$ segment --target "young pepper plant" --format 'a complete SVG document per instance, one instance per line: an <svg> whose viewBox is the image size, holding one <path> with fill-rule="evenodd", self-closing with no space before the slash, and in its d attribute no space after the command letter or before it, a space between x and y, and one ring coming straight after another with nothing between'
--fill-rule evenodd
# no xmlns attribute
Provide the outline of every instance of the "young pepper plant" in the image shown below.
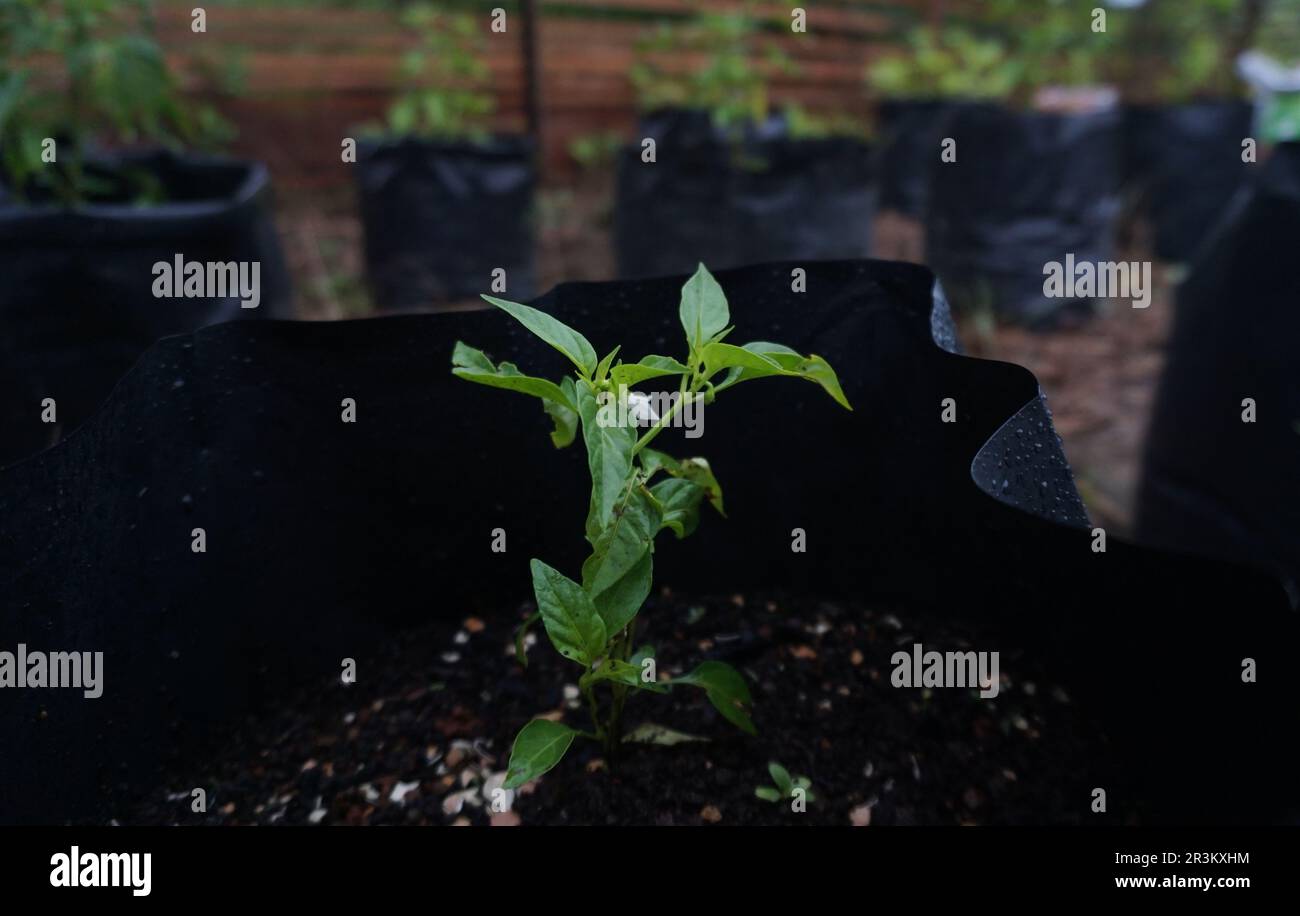
<svg viewBox="0 0 1300 916"><path fill-rule="evenodd" d="M599 741L612 760L621 742L624 705L633 691L664 693L678 686L698 687L726 720L753 735L750 692L741 674L721 661L704 661L689 673L667 682L654 676L653 647L636 645L637 616L651 589L654 539L665 528L681 539L695 530L704 501L723 514L722 492L705 458L680 459L648 447L692 398L707 404L736 384L773 375L801 378L819 384L836 402L851 410L831 365L816 355L804 356L778 343L756 342L738 346L723 342L732 329L724 291L702 264L682 288L679 311L686 338L686 360L652 354L632 363L615 362L619 347L601 359L585 336L545 313L524 304L483 296L569 359L576 371L557 382L524 374L512 362L495 363L482 352L457 341L452 358L454 374L467 380L536 397L555 425L550 437L557 448L570 445L582 431L592 483L585 533L591 550L577 581L536 558L530 564L538 613L519 630L517 653L524 664L523 630L539 617L555 650L582 667L578 685L593 721L590 732L540 718L525 725L514 741L505 786L515 788L554 768L577 737ZM645 408L646 395L628 390L641 382L676 379L676 395L662 417ZM609 697L601 703L598 688Z"/></svg>

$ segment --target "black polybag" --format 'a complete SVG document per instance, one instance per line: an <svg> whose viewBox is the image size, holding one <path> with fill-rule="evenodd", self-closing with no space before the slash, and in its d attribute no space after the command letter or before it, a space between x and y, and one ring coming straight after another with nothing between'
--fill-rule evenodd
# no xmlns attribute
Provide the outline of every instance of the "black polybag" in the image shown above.
<svg viewBox="0 0 1300 916"><path fill-rule="evenodd" d="M880 209L895 211L914 218L921 218L925 212L931 162L939 158L940 126L948 110L961 103L943 99L887 99L880 104L881 136L877 161Z"/></svg>
<svg viewBox="0 0 1300 916"><path fill-rule="evenodd" d="M950 109L939 130L955 141L955 162L933 161L926 229L927 257L958 312L990 308L1001 317L1031 325L1049 325L1067 312L1091 312L1093 301L1044 295L1045 266L1073 254L1076 262L1112 259L1114 224L1119 211L1120 117L1118 110L1081 114L1022 112L991 105L966 104Z"/></svg>
<svg viewBox="0 0 1300 916"><path fill-rule="evenodd" d="M558 378L572 365L498 310L334 322L233 323L162 341L125 378L98 416L55 448L0 475L0 630L9 648L104 650L107 689L97 701L66 691L0 691L0 746L23 750L0 756L0 822L114 817L131 791L156 790L168 761L220 741L233 722L303 686L337 680L341 657L359 658L389 628L477 614L508 630L531 593L528 556L575 574L588 550L581 533L591 484L581 445L555 450L547 417L533 398L463 382L449 373L453 343L461 339L538 376ZM1293 731L1273 727L1295 705L1294 620L1276 582L1244 569L1131 546L1114 536L1099 554L1034 376L1021 367L955 355L951 323L924 267L871 261L809 264L807 293L791 291L787 262L719 273L739 339L771 339L822 355L838 370L852 413L805 380L771 379L739 384L709 411L701 440L666 429L655 445L677 455L706 454L726 493L727 518L707 514L691 539L659 538L654 579L682 593L729 594L750 589L792 589L968 622L994 649L1027 650L1099 717L1119 753L1080 754L1075 764L1107 790L1116 819L1131 816L1139 796L1151 803L1142 820L1275 819L1296 796L1289 751ZM652 281L561 285L534 304L588 336L599 351L681 353L680 276ZM1252 655L1270 678L1241 691L1238 661ZM206 528L208 552L191 552L192 528ZM489 549L495 528L509 532L508 553ZM939 421L945 397L957 402L957 423ZM354 399L357 423L341 423L341 399ZM793 528L806 532L806 552L791 551ZM665 623L648 613L647 630L663 634Z"/></svg>
<svg viewBox="0 0 1300 916"><path fill-rule="evenodd" d="M27 204L10 195L0 198L0 386L0 467L45 447L89 416L144 350L159 338L223 321L291 316L291 285L270 213L270 178L263 164L157 150L96 157L94 168L111 171L126 168L146 171L159 181L166 203L89 203L70 209L47 203ZM176 254L188 261L259 261L260 305L244 309L236 296L197 298L156 298L153 293L156 261L173 265ZM54 399L56 424L42 422L44 399Z"/></svg>
<svg viewBox="0 0 1300 916"><path fill-rule="evenodd" d="M493 291L494 270L505 270L505 289L497 292L517 301L533 297L535 285L533 203L536 182L535 143L524 136L497 136L485 142L436 142L413 138L359 143L356 170L364 232L366 269L377 306L387 309L406 309L471 298Z"/></svg>
<svg viewBox="0 0 1300 916"><path fill-rule="evenodd" d="M868 253L875 198L869 145L850 138L795 139L788 136L783 118L775 115L762 124L748 126L736 140L715 125L708 112L667 109L642 119L638 140L623 152L619 165L614 238L621 277L634 278L689 272L700 261L718 269L775 260L820 260L861 257ZM656 162L643 162L641 139L656 141Z"/></svg>
<svg viewBox="0 0 1300 916"><path fill-rule="evenodd" d="M1177 311L1147 440L1137 519L1139 537L1156 544L1267 567L1285 578L1295 602L1300 602L1300 276L1295 264L1300 245L1300 143L1279 144L1254 184L1231 207L1218 229L1206 240L1189 276L1178 291ZM1244 422L1246 398L1254 400L1255 422Z"/></svg>
<svg viewBox="0 0 1300 916"><path fill-rule="evenodd" d="M1224 214L1233 196L1239 191L1258 164L1243 162L1243 141L1251 135L1252 108L1248 103L1231 100L1132 109L1126 117L1128 174L1140 190L1153 226L1155 254L1161 259L1176 262L1189 261Z"/></svg>

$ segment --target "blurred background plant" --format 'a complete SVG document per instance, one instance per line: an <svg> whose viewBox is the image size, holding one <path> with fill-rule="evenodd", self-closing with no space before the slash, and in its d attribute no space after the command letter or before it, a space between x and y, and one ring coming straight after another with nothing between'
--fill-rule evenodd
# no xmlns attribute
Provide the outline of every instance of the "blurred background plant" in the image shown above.
<svg viewBox="0 0 1300 916"><path fill-rule="evenodd" d="M1300 65L1300 0L1270 0L1261 14L1254 47L1285 65Z"/></svg>
<svg viewBox="0 0 1300 916"><path fill-rule="evenodd" d="M490 121L495 109L490 70L483 58L485 45L482 20L469 12L443 12L430 3L401 4L400 21L403 27L418 36L418 45L402 54L399 71L403 87L387 111L387 128L390 134L440 140L466 140L481 142L488 138Z"/></svg>
<svg viewBox="0 0 1300 916"><path fill-rule="evenodd" d="M161 200L165 191L150 173L135 168L108 169L91 161L98 150L120 146L215 147L230 141L235 130L210 106L182 101L179 85L156 40L153 4L147 0L0 0L0 58L5 64L0 83L0 163L7 192L19 200L54 201L71 206L91 200L126 200L145 203ZM52 148L54 162L44 161Z"/></svg>
<svg viewBox="0 0 1300 916"><path fill-rule="evenodd" d="M1106 32L1091 32L1092 8L1064 0L1044 0L1030 7L1019 0L985 0L975 23L919 24L908 33L902 47L871 65L866 73L869 87L885 95L904 98L957 98L977 100L1009 100L1026 104L1042 88L1093 86L1108 82L1114 49L1120 45L1115 23L1108 19Z"/></svg>
<svg viewBox="0 0 1300 916"><path fill-rule="evenodd" d="M983 7L992 28L1007 37L1008 50L1014 60L1017 73L1016 97L1027 102L1037 90L1049 87L1078 87L1095 86L1109 82L1116 49L1120 46L1123 24L1116 16L1117 10L1102 4L1081 4L1072 0L1042 0L1029 8L1020 0L987 0ZM1105 31L1094 31L1092 26L1097 9L1106 12Z"/></svg>
<svg viewBox="0 0 1300 916"><path fill-rule="evenodd" d="M1019 76L1018 66L1008 56L1005 43L998 35L979 34L963 26L934 27L927 25L913 29L906 37L904 48L879 60L868 68L868 84L873 89L892 98L932 99L957 97L975 99L1004 99L1015 89Z"/></svg>
<svg viewBox="0 0 1300 916"><path fill-rule="evenodd" d="M662 109L687 109L707 111L718 128L737 140L747 126L764 123L776 108L771 101L770 84L773 76L798 77L801 68L773 36L753 0L748 0L738 8L724 12L701 12L683 22L660 22L636 46L636 59L629 72L639 108L644 112ZM836 135L863 135L868 129L861 120L833 114L815 113L792 101L779 106L789 135L796 138L812 138ZM672 54L678 65L667 67L660 60ZM680 65L683 55L701 63L688 66ZM778 27L789 33L789 22L781 20Z"/></svg>
<svg viewBox="0 0 1300 916"><path fill-rule="evenodd" d="M1129 96L1145 100L1174 103L1241 96L1245 88L1237 77L1234 63L1238 55L1252 46L1257 34L1267 42L1269 36L1260 29L1266 16L1278 15L1281 36L1300 27L1300 5L1294 0L1148 0L1140 5L1110 13L1120 41L1114 60L1116 71ZM1289 30L1284 24L1288 11L1291 19Z"/></svg>
<svg viewBox="0 0 1300 916"><path fill-rule="evenodd" d="M780 48L763 43L758 21L747 10L724 13L703 13L684 23L659 23L637 46L638 57L629 74L642 110L681 108L707 110L720 128L729 129L764 121L769 113L768 81L758 65L760 59L789 72L794 64ZM665 68L653 57L656 53L696 54L703 59L703 66Z"/></svg>
<svg viewBox="0 0 1300 916"><path fill-rule="evenodd" d="M610 130L601 130L578 135L571 140L568 146L569 155L584 173L611 168L626 141L619 132Z"/></svg>

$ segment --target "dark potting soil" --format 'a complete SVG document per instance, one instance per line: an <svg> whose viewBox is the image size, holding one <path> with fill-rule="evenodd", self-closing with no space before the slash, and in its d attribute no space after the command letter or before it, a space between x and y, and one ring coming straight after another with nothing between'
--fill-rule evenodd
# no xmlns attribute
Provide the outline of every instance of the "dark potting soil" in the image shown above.
<svg viewBox="0 0 1300 916"><path fill-rule="evenodd" d="M516 794L508 811L492 813L516 731L539 714L589 728L576 688L578 668L552 651L539 625L526 670L514 658L514 628L531 607L497 620L430 625L357 662L357 683L323 682L224 735L213 735L213 753L174 769L166 781L142 799L115 801L113 822L128 824L874 824L945 824L1093 823L1090 772L1110 757L1107 740L1088 715L1027 656L964 629L922 617L789 596L736 596L694 600L664 591L643 610L640 642L655 645L660 674L680 675L704 658L720 658L742 670L751 686L758 737L746 736L720 717L697 689L684 687L665 696L638 694L627 702L626 729L650 722L699 739L673 744L626 744L614 771L596 743L578 739L559 766ZM1000 648L1000 692L983 700L974 689L891 687L892 654L917 642L930 651ZM813 799L802 813L755 797L754 788L769 784L769 760L811 780ZM191 813L192 789L207 791L207 813Z"/></svg>

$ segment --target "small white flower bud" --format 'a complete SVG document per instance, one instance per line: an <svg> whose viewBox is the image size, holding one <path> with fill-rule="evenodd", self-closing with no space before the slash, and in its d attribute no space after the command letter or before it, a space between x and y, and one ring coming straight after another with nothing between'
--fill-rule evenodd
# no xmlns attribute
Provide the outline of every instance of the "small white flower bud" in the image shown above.
<svg viewBox="0 0 1300 916"><path fill-rule="evenodd" d="M627 399L629 416L638 423L654 423L658 421L659 417L653 408L650 396L640 392L629 392Z"/></svg>

